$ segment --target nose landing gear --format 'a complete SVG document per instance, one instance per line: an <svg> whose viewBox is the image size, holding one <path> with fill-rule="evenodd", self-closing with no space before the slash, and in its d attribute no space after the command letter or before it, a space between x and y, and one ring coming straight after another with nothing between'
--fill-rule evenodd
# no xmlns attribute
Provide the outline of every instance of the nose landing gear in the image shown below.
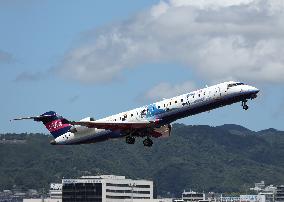
<svg viewBox="0 0 284 202"><path fill-rule="evenodd" d="M247 100L243 100L245 101L242 101L242 106L244 110L248 110L249 108L249 106L247 104Z"/></svg>

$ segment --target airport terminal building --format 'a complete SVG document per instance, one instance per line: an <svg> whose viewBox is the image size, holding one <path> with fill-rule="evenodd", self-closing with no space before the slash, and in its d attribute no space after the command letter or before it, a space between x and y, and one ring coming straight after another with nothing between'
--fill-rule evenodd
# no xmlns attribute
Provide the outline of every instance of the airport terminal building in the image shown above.
<svg viewBox="0 0 284 202"><path fill-rule="evenodd" d="M95 202L126 201L133 201L149 199L153 199L153 181L143 180L138 180L126 179L125 176L105 175L99 176L84 176L78 179L62 179L62 202L77 202L90 201Z"/></svg>

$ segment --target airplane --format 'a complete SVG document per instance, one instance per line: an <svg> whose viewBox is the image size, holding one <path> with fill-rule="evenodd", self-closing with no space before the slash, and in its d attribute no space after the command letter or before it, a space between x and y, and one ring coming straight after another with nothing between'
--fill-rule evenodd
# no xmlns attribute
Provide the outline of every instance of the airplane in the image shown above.
<svg viewBox="0 0 284 202"><path fill-rule="evenodd" d="M97 120L91 117L85 118L79 121L70 121L60 116L55 111L50 111L38 116L19 118L13 120L19 120L32 119L38 122L42 122L54 138L50 143L53 145L70 145L94 143L117 138L125 138L126 143L134 145L136 137L146 138L143 141L144 146L151 147L153 143L152 138L167 137L171 135L171 123L179 119L197 114L235 103L240 102L243 109L248 110L247 100L256 98L259 91L259 89L241 82L229 81L201 89L154 103Z"/></svg>

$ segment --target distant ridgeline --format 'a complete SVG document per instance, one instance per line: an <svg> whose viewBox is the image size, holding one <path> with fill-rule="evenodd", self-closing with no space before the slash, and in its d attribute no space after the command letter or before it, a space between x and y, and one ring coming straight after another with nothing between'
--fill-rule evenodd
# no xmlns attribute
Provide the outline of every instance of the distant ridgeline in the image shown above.
<svg viewBox="0 0 284 202"><path fill-rule="evenodd" d="M49 144L51 137L47 135L37 134L2 134L0 145L0 189L10 189L14 186L25 188L37 188L48 187L50 182L60 182L62 178L77 177L84 175L109 174L124 175L133 178L153 179L159 195L166 196L168 192L172 195L179 195L184 190L227 192L242 192L255 182L263 180L269 184L284 184L284 132L271 129L255 132L237 125L225 125L217 127L201 126L187 126L180 124L174 124L171 137L162 139L154 139L155 143L152 148L146 148L141 144L128 145L124 139L87 145L71 146L53 146Z"/></svg>

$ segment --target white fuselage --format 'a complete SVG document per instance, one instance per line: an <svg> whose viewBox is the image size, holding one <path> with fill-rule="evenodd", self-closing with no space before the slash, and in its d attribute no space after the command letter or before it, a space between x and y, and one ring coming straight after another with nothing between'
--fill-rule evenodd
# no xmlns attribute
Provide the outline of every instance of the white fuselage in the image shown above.
<svg viewBox="0 0 284 202"><path fill-rule="evenodd" d="M178 119L193 115L220 107L249 99L255 98L259 90L257 88L237 82L225 82L188 93L167 99L148 105L100 119L96 121L113 122L136 122L148 120L158 120L158 124L157 127L172 123ZM60 136L55 139L56 144L78 144L102 141L111 138L117 138L126 136L128 134L118 130L114 131L101 129L89 128L82 126L74 126L73 131L72 129L68 132ZM88 120L91 118L87 118L83 120Z"/></svg>

